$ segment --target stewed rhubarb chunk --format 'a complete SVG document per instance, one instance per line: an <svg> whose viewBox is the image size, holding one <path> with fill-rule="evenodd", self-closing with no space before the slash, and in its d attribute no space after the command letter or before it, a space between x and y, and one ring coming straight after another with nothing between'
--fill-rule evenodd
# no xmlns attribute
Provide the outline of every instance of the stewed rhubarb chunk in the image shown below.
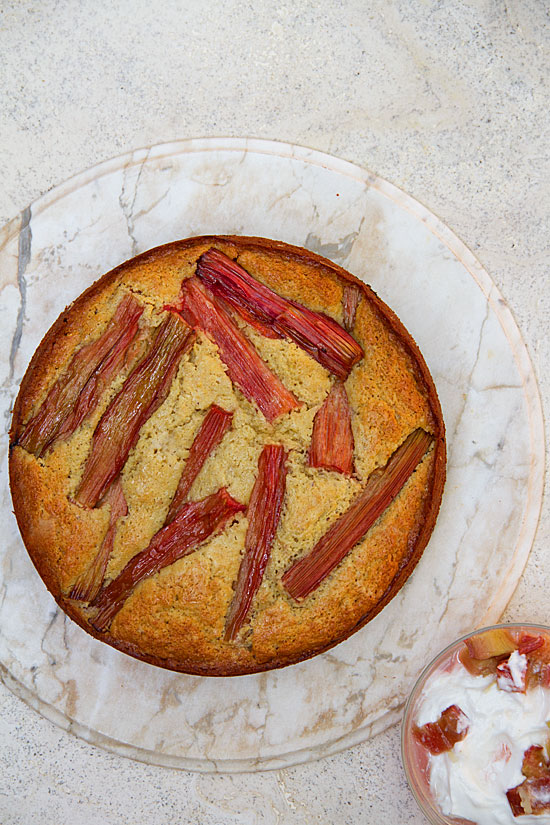
<svg viewBox="0 0 550 825"><path fill-rule="evenodd" d="M479 633L467 640L459 653L458 658L471 675L495 675L497 671L497 666L516 649L517 643L509 632L503 628L494 628Z"/></svg>
<svg viewBox="0 0 550 825"><path fill-rule="evenodd" d="M518 817L526 815L539 815L550 812L550 774L541 778L533 778L525 779L523 783L507 791L506 795L514 817Z"/></svg>
<svg viewBox="0 0 550 825"><path fill-rule="evenodd" d="M129 453L138 440L141 428L167 397L176 370L183 355L192 345L194 338L190 328L178 317L170 312L159 326L148 352L131 373L116 396L109 405L100 420L93 434L91 449L86 462L82 478L75 497L77 503L88 508L95 507L124 466Z"/></svg>
<svg viewBox="0 0 550 825"><path fill-rule="evenodd" d="M522 772L526 779L519 785L507 791L507 797L514 817L530 814L538 815L543 813L550 812L550 764L545 755L543 746L534 745L525 750L522 766Z"/></svg>
<svg viewBox="0 0 550 825"><path fill-rule="evenodd" d="M109 519L107 530L96 555L89 567L77 579L68 598L89 602L96 596L102 585L110 555L112 551L118 522L121 517L127 515L128 509L120 478L117 478L109 488L100 504L110 506Z"/></svg>
<svg viewBox="0 0 550 825"><path fill-rule="evenodd" d="M188 324L202 330L217 345L220 357L227 369L228 374L233 383L237 385L248 400L255 402L267 420L271 423L280 416L300 407L301 404L264 362L250 342L214 297L208 294L201 282L194 277L183 282L179 310L181 315Z"/></svg>
<svg viewBox="0 0 550 825"><path fill-rule="evenodd" d="M361 290L356 284L345 284L343 292L343 297L342 301L343 307L343 316L344 326L347 331L351 333L355 324L356 311L361 297Z"/></svg>
<svg viewBox="0 0 550 825"><path fill-rule="evenodd" d="M509 789L506 793L507 799L514 817L526 815L523 809L522 800L519 791L519 786Z"/></svg>
<svg viewBox="0 0 550 825"><path fill-rule="evenodd" d="M517 645L515 641L507 630L503 628L494 628L482 632L466 640L465 643L472 658L480 660L511 653L516 649Z"/></svg>
<svg viewBox="0 0 550 825"><path fill-rule="evenodd" d="M258 462L258 473L247 510L248 526L245 541L245 552L240 565L234 595L226 619L225 640L234 640L246 620L254 597L262 581L279 523L286 486L286 463L287 453L282 445L266 445L263 449Z"/></svg>
<svg viewBox="0 0 550 825"><path fill-rule="evenodd" d="M519 638L518 648L519 654L528 654L543 647L544 643L544 640L542 636L532 636L528 634L524 634Z"/></svg>
<svg viewBox="0 0 550 825"><path fill-rule="evenodd" d="M354 470L353 456L354 450L354 441L351 423L351 412L345 385L337 379L323 404L315 416L311 443L308 458L308 465L312 467L327 469L347 475L351 475Z"/></svg>
<svg viewBox="0 0 550 825"><path fill-rule="evenodd" d="M520 790L524 810L535 815L539 815L545 813L550 813L550 773L549 775L539 778L527 779L524 784L523 792Z"/></svg>
<svg viewBox="0 0 550 825"><path fill-rule="evenodd" d="M365 487L352 502L350 506L337 520L328 531L317 543L310 553L293 564L283 575L282 581L289 594L298 601L309 595L342 560L347 554L365 535L379 517L398 494L417 466L430 446L433 439L430 434L421 429L416 429L408 437L392 455L384 468L374 471L369 478Z"/></svg>
<svg viewBox="0 0 550 825"><path fill-rule="evenodd" d="M171 522L186 499L189 491L207 458L220 443L231 425L233 413L227 411L214 404L209 409L194 439L180 477L177 488L171 503L166 517L165 524Z"/></svg>
<svg viewBox="0 0 550 825"><path fill-rule="evenodd" d="M224 527L228 520L246 508L229 494L224 487L202 500L183 504L173 521L159 530L146 548L131 559L118 576L103 589L92 603L98 612L90 623L99 631L106 630L130 594L141 581L194 551L203 542Z"/></svg>
<svg viewBox="0 0 550 825"><path fill-rule="evenodd" d="M550 663L541 663L537 676L537 680L540 685L544 687L550 688ZM529 678L529 670L528 672L528 680Z"/></svg>
<svg viewBox="0 0 550 825"><path fill-rule="evenodd" d="M536 647L532 646L530 650L526 652L527 660L527 674L526 681L529 688L539 685L546 687L550 687L550 637L545 635L541 637L543 642ZM520 638L520 646L523 642Z"/></svg>
<svg viewBox="0 0 550 825"><path fill-rule="evenodd" d="M550 776L550 766L545 756L543 746L537 745L532 745L524 753L522 768L523 775L528 778L541 778L546 776Z"/></svg>
<svg viewBox="0 0 550 825"><path fill-rule="evenodd" d="M463 740L469 729L468 718L457 705L452 705L443 711L436 722L430 722L420 727L416 726L413 729L413 737L432 754L439 754L451 750L457 742Z"/></svg>
<svg viewBox="0 0 550 825"><path fill-rule="evenodd" d="M323 313L313 311L301 304L284 298L260 282L237 263L218 250L211 248L200 257L197 267L197 275L213 294L224 299L246 320L255 319L257 328L266 330L266 335L276 333L293 341L324 367L342 380L347 377L351 369L363 356L363 349L337 322Z"/></svg>
<svg viewBox="0 0 550 825"><path fill-rule="evenodd" d="M458 657L459 660L470 674L477 676L478 675L495 675L497 666L502 659L502 657L492 657L485 659L476 659L471 656L465 644L459 652Z"/></svg>
<svg viewBox="0 0 550 825"><path fill-rule="evenodd" d="M65 371L51 388L38 411L24 426L18 435L16 443L39 458L58 441L71 435L97 406L104 390L124 365L129 349L138 329L138 323L144 307L129 293L119 303L113 316L101 336L95 340L83 346L76 352Z"/></svg>

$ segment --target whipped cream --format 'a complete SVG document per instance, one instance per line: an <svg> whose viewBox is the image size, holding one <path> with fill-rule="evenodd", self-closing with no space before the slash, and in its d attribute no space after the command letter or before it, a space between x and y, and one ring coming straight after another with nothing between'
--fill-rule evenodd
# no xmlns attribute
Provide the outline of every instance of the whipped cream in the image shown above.
<svg viewBox="0 0 550 825"><path fill-rule="evenodd" d="M421 697L415 722L420 726L438 719L441 713L452 704L457 704L469 719L469 731L463 740L455 744L451 751L437 755L430 755L430 786L432 794L444 814L464 818L480 825L545 825L550 822L549 814L514 817L506 796L506 791L520 784L525 778L521 770L525 750L532 745L546 745L550 732L547 722L550 718L550 689L538 686L523 693L512 692L498 688L494 676L473 676L458 661L451 671L437 672L428 680ZM513 677L518 678L521 664L515 658L511 663Z"/></svg>

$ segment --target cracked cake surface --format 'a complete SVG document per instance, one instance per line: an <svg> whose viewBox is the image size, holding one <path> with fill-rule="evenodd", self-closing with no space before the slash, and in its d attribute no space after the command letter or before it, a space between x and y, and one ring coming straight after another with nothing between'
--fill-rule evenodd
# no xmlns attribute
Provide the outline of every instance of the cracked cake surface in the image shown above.
<svg viewBox="0 0 550 825"><path fill-rule="evenodd" d="M163 667L204 675L244 674L295 663L332 647L373 618L404 584L419 559L436 522L445 476L444 424L434 385L416 344L390 309L367 287L337 265L303 249L268 239L204 235L153 249L108 272L63 312L37 349L21 385L10 430L10 482L16 516L26 548L44 582L62 609L89 633L128 654Z"/></svg>

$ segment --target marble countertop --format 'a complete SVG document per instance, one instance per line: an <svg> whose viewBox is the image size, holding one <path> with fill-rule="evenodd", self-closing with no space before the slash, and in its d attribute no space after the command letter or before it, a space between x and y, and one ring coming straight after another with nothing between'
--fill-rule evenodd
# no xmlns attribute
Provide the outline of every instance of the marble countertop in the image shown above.
<svg viewBox="0 0 550 825"><path fill-rule="evenodd" d="M550 359L547 235L550 167L547 147L549 18L539 0L404 3L354 0L256 4L184 2L151 3L61 0L20 1L0 7L0 51L3 56L3 93L0 103L0 222L7 222L54 185L85 168L133 148L189 137L245 135L282 140L323 150L372 170L412 194L451 227L481 261L510 305L533 361L545 411L550 401L550 381L544 368ZM0 684L0 823L89 823L274 823L423 823L401 769L397 726L335 756L283 770L237 775L197 774L133 762L85 743L51 724ZM503 618L550 623L550 566L545 551L550 535L550 514L545 503L530 558Z"/></svg>

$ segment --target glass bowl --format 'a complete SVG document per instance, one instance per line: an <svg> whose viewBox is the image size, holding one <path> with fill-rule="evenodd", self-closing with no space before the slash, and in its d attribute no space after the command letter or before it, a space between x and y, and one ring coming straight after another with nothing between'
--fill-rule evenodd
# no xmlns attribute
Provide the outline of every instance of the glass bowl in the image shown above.
<svg viewBox="0 0 550 825"><path fill-rule="evenodd" d="M467 640L489 630L504 629L519 634L523 631L529 635L544 634L550 638L550 627L544 625L529 623L504 623L481 628L464 635L443 649L427 666L422 672L414 686L405 706L401 732L402 761L409 786L421 810L432 825L477 825L472 820L444 814L431 794L429 778L429 753L412 735L424 689L431 678L437 673L452 669L458 663L458 655ZM550 821L550 816L543 815L535 817L541 824ZM511 813L510 822L522 823L523 816L514 819Z"/></svg>

